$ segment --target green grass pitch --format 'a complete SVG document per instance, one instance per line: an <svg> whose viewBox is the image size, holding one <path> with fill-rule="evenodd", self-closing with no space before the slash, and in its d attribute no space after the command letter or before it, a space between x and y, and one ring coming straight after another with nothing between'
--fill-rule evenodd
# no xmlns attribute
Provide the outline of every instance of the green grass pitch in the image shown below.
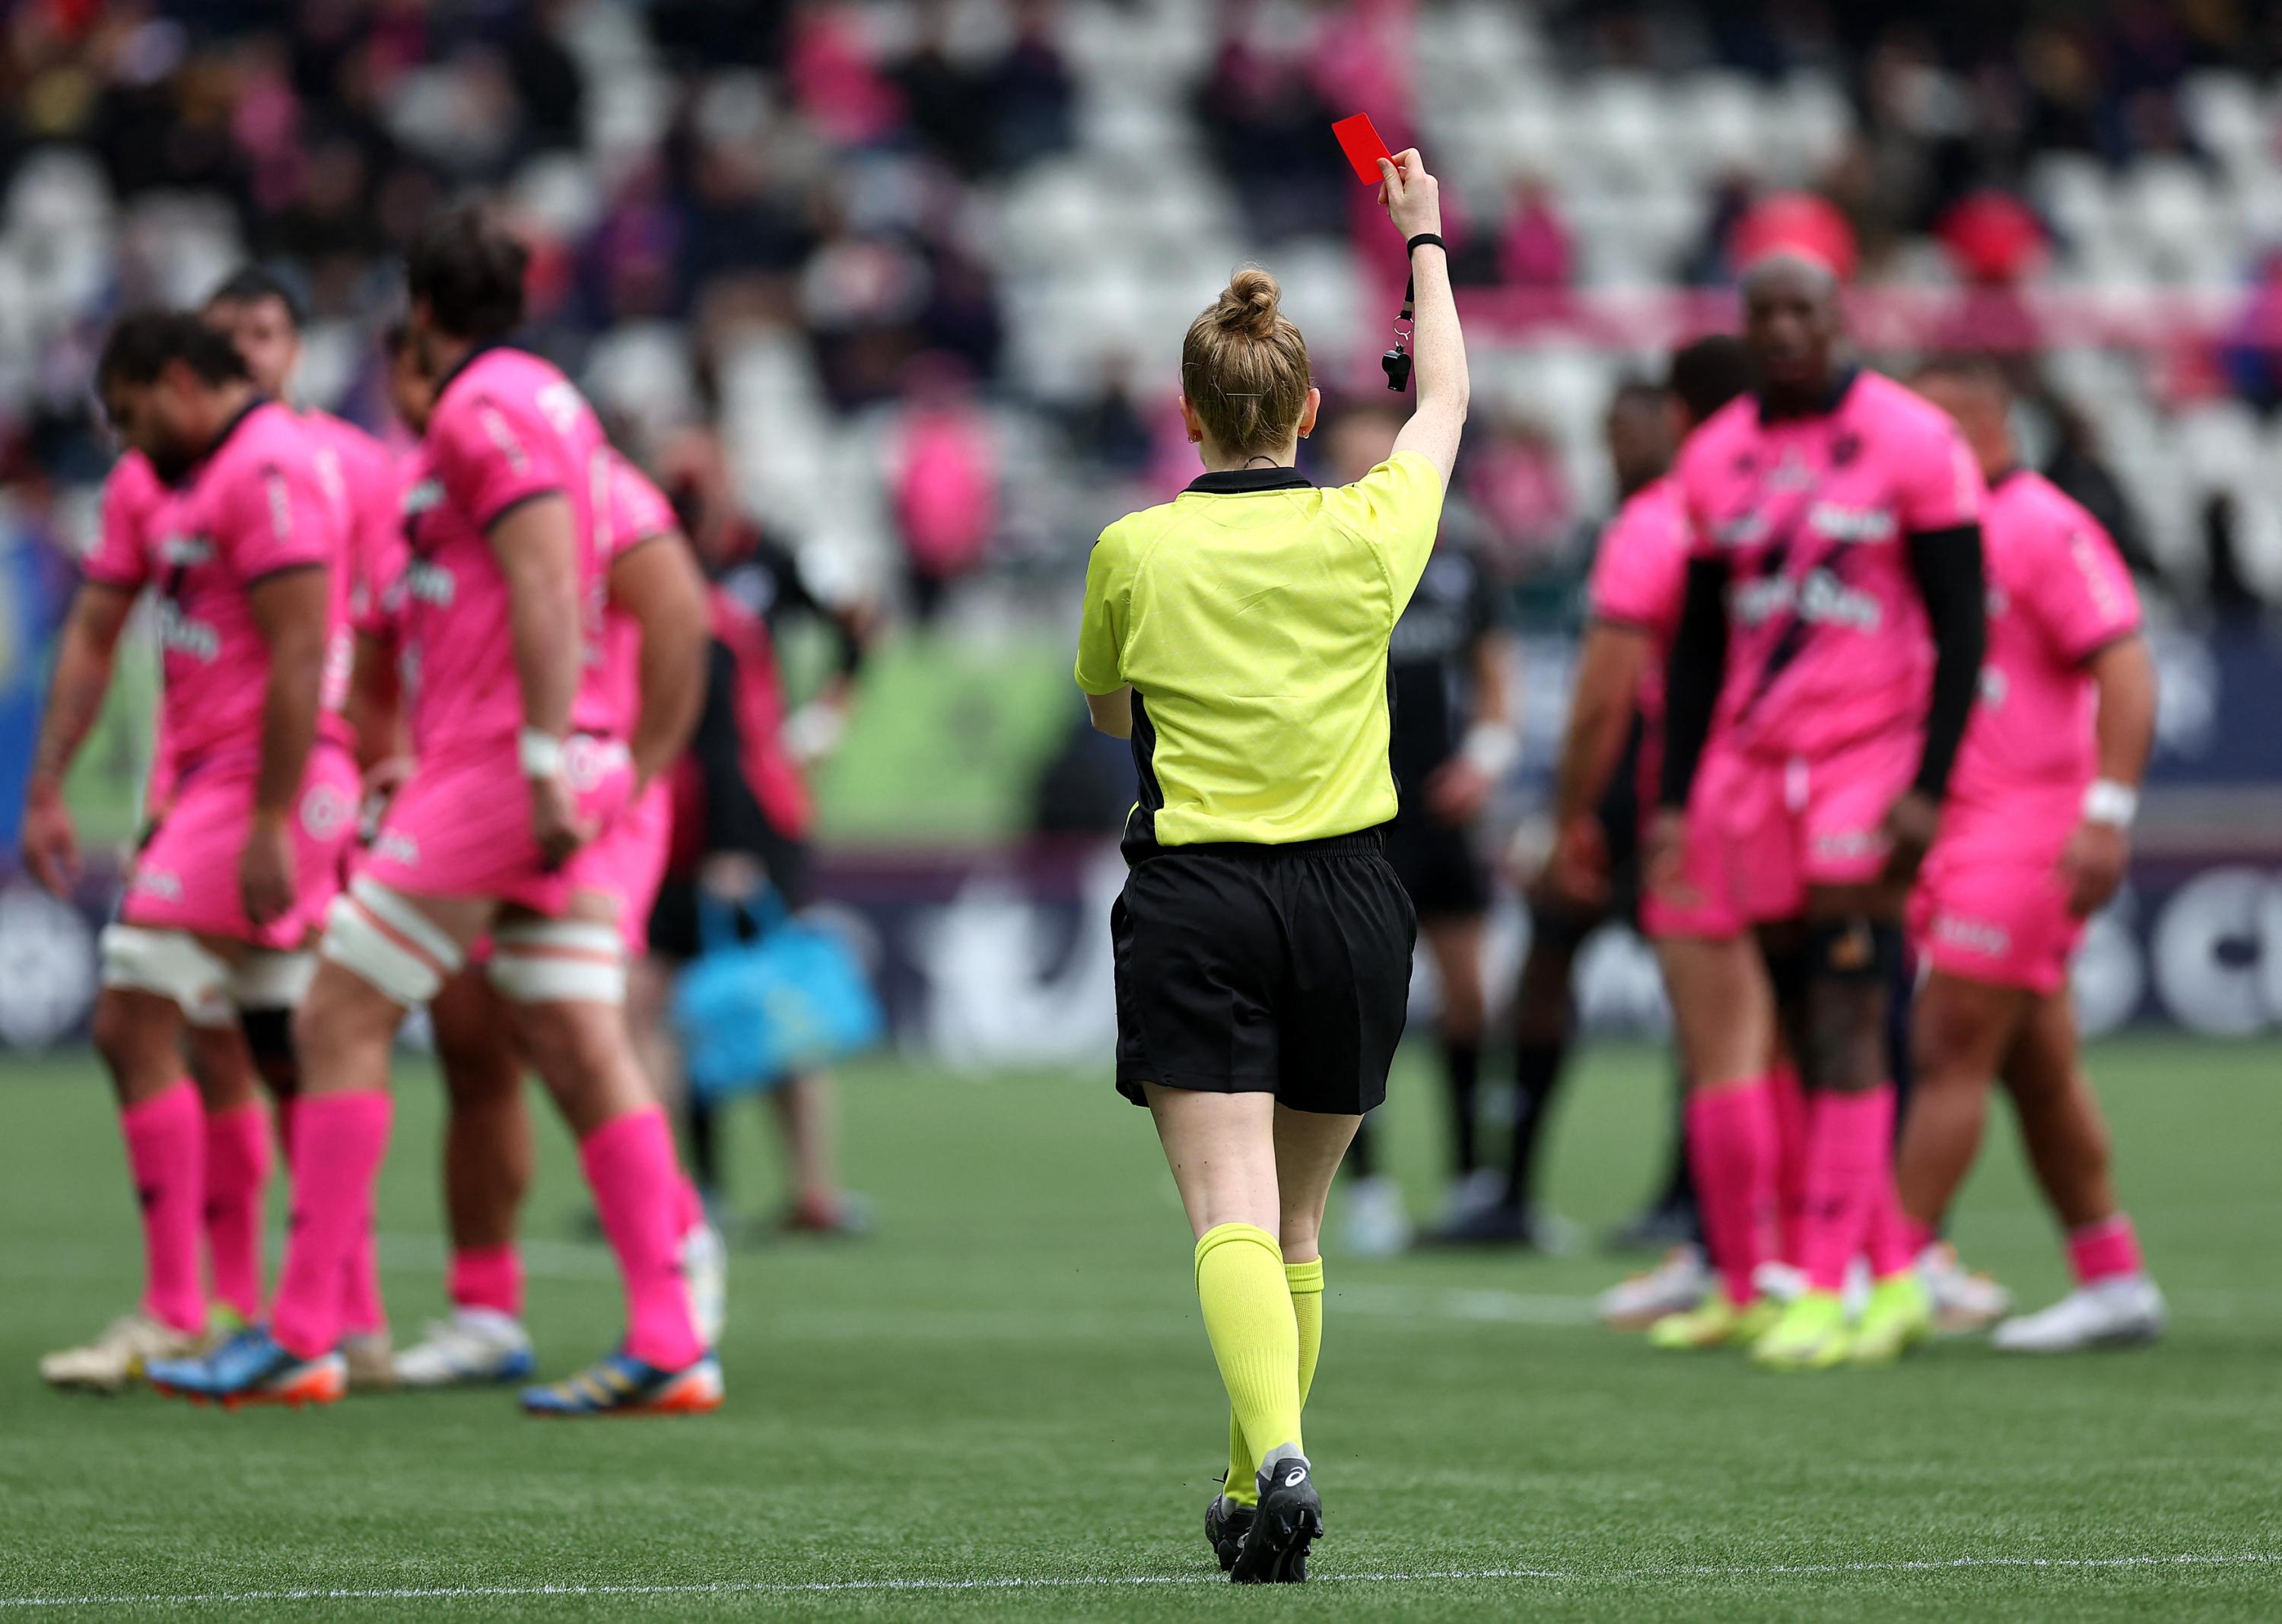
<svg viewBox="0 0 2282 1624"><path fill-rule="evenodd" d="M0 1084L0 1618L1124 1618L1338 1615L1414 1619L2268 1619L2282 1613L2282 1050L2132 1040L2092 1054L2115 1128L2122 1183L2177 1318L2160 1348L2058 1362L2005 1362L1973 1342L1946 1342L1890 1371L1779 1378L1723 1356L1661 1356L1589 1323L1588 1298L1618 1270L1605 1257L1331 1260L1325 1354L1308 1429L1330 1521L1307 1591L1223 1593L1199 1533L1224 1434L1223 1408L1191 1294L1188 1239L1147 1123L1094 1075L959 1079L888 1062L855 1069L842 1092L851 1180L877 1200L876 1239L741 1251L734 1262L726 1411L695 1421L532 1424L501 1392L360 1398L325 1412L218 1414L136 1394L109 1401L43 1392L35 1356L93 1331L131 1298L136 1246L113 1119L91 1062L9 1063ZM1665 1110L1662 1059L1643 1048L1588 1053L1555 1131L1555 1204L1596 1225L1623 1213L1649 1183ZM533 1324L548 1371L581 1364L617 1333L617 1293L601 1250L574 1239L575 1163L552 1128L531 1212ZM441 1306L433 1081L408 1062L382 1208L392 1309L401 1339ZM2053 1240L2000 1130L1961 1208L1957 1239L2034 1306L2064 1286ZM1439 1137L1432 1072L1413 1054L1396 1080L1393 1146L1423 1208ZM755 1123L738 1146L757 1202L770 1154Z"/></svg>

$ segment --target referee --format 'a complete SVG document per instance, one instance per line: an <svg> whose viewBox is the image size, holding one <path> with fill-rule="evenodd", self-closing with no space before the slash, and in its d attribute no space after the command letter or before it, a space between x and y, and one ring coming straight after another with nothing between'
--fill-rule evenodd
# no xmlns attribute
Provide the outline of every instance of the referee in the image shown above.
<svg viewBox="0 0 2282 1624"><path fill-rule="evenodd" d="M1386 460L1354 485L1317 490L1292 465L1319 408L1301 334L1278 312L1279 287L1265 271L1246 268L1191 326L1183 348L1183 417L1207 471L1171 503L1126 517L1105 530L1090 562L1075 672L1098 727L1132 740L1141 789L1123 841L1131 872L1114 913L1120 1092L1151 1109L1196 1239L1193 1263L1204 1322L1231 1403L1229 1478L1207 1513L1207 1535L1237 1582L1300 1582L1323 1519L1300 1425L1320 1348L1323 1280L1317 1239L1330 1184L1364 1113L1380 1102L1404 1018L1417 921L1381 847L1398 801L1389 765L1388 640L1430 556L1467 408L1466 367L1440 237L1438 187L1414 149L1382 164L1381 200L1409 244L1415 288L1417 407Z"/></svg>

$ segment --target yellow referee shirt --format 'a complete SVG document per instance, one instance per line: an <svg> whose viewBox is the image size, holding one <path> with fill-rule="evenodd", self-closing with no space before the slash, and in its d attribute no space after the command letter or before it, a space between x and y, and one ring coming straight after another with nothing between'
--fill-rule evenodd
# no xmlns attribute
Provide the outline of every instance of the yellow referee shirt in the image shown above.
<svg viewBox="0 0 2282 1624"><path fill-rule="evenodd" d="M1445 497L1439 470L1424 455L1403 451L1351 486L1321 490L1289 468L1205 474L1171 502L1124 517L1103 532L1090 561L1075 669L1077 685L1091 695L1134 688L1134 744L1142 797L1128 821L1128 847L1221 842L1282 844L1354 833L1391 821L1398 805L1389 760L1388 639L1429 560Z"/></svg>

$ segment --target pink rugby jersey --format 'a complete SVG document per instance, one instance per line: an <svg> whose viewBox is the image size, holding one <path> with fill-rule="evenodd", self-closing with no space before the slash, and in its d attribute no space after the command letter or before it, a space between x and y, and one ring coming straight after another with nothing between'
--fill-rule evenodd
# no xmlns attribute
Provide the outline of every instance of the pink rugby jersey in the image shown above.
<svg viewBox="0 0 2282 1624"><path fill-rule="evenodd" d="M1979 701L1961 746L1952 784L1952 797L1976 807L2017 804L2020 793L2050 790L2072 823L2083 791L2096 777L2095 689L2084 663L2100 649L2139 630L2141 614L2133 582L2108 536L2089 513L2039 474L2017 469L1991 486L1983 517L1989 591L1989 635Z"/></svg>
<svg viewBox="0 0 2282 1624"><path fill-rule="evenodd" d="M402 499L404 533L409 556L402 579L404 642L400 660L415 747L423 758L444 753L511 751L524 714L515 661L508 587L487 540L491 527L516 506L557 493L570 504L581 603L594 588L599 564L597 541L609 482L609 448L590 406L558 369L528 352L497 345L477 350L440 384L415 470Z"/></svg>
<svg viewBox="0 0 2282 1624"><path fill-rule="evenodd" d="M346 703L353 661L353 634L371 614L400 518L394 459L377 439L342 418L314 409L302 413L301 421L316 446L320 474L340 509L345 548L336 588L343 606L343 627L328 660L324 695L325 711L336 717Z"/></svg>
<svg viewBox="0 0 2282 1624"><path fill-rule="evenodd" d="M1717 717L1738 747L1758 754L1814 758L1878 733L1923 727L1934 653L1927 616L1908 562L1907 538L1976 522L1984 493L1977 466L1949 417L1898 383L1864 370L1843 380L1831 409L1805 416L1768 416L1754 396L1741 397L1711 417L1684 447L1678 466L1696 556L1724 559L1729 570L1727 671Z"/></svg>
<svg viewBox="0 0 2282 1624"><path fill-rule="evenodd" d="M110 524L84 567L88 579L128 592L151 585L159 590L163 687L159 733L177 778L227 750L259 750L269 668L268 650L251 610L250 590L268 576L300 567L334 568L341 548L337 506L326 492L311 439L289 408L262 400L237 417L210 452L142 524Z"/></svg>
<svg viewBox="0 0 2282 1624"><path fill-rule="evenodd" d="M582 685L573 720L578 731L625 740L630 736L638 715L640 628L634 618L609 602L608 571L617 559L645 543L677 533L680 525L670 502L648 477L614 448L606 453L611 466L605 509L607 523L600 542L602 563L587 602L589 681Z"/></svg>
<svg viewBox="0 0 2282 1624"><path fill-rule="evenodd" d="M1678 480L1667 475L1643 486L1625 501L1601 536L1588 585L1588 610L1593 619L1647 633L1653 643L1652 656L1642 676L1637 702L1645 727L1640 761L1640 781L1652 805L1662 747L1665 664L1682 611L1692 540Z"/></svg>

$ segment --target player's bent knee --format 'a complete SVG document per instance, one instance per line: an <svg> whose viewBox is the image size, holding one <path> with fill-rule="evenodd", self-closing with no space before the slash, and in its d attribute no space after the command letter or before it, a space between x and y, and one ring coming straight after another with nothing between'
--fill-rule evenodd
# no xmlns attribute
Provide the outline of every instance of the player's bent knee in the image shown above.
<svg viewBox="0 0 2282 1624"><path fill-rule="evenodd" d="M516 1004L585 1003L623 1005L626 991L626 973L620 935L613 926L574 920L548 920L517 923L496 930L489 975L501 995Z"/></svg>
<svg viewBox="0 0 2282 1624"><path fill-rule="evenodd" d="M115 923L106 926L98 940L103 988L144 992L174 1001L191 1024L212 1029L234 1024L237 1009L229 995L231 967L187 933Z"/></svg>
<svg viewBox="0 0 2282 1624"><path fill-rule="evenodd" d="M320 952L323 959L356 975L395 1004L408 1007L432 1000L446 977L458 969L464 957L452 937L400 895L361 876L330 905Z"/></svg>

